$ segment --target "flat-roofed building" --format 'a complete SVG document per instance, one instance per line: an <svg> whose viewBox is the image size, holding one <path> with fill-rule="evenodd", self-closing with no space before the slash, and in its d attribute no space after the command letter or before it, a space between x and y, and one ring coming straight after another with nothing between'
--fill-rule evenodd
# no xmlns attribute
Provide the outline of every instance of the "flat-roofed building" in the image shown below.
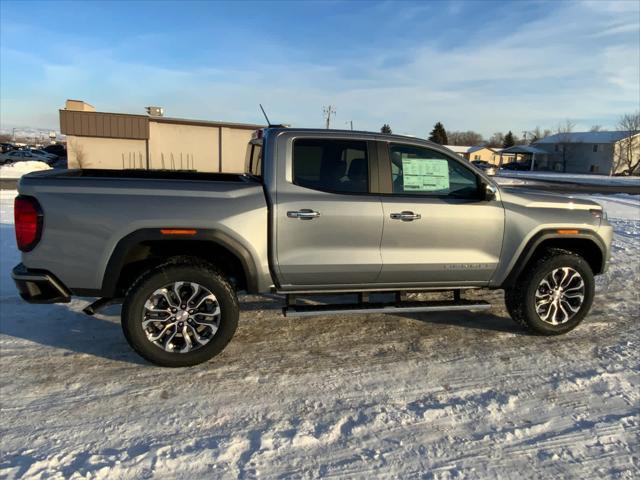
<svg viewBox="0 0 640 480"><path fill-rule="evenodd" d="M123 169L129 168L191 170L206 172L227 172L240 173L244 171L247 144L256 130L264 127L263 125L171 118L155 115L142 115L102 112L96 111L94 107L80 100L67 100L65 108L60 110L60 130L67 137L68 167L73 168ZM157 113L163 110L153 106L150 112Z"/></svg>

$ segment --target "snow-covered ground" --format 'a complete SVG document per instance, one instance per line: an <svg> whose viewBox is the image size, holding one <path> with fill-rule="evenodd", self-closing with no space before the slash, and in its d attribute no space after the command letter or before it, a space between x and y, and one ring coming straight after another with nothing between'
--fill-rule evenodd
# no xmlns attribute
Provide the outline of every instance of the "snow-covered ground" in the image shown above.
<svg viewBox="0 0 640 480"><path fill-rule="evenodd" d="M0 166L0 178L14 179L19 178L23 175L30 172L51 169L52 167L46 163L41 161L18 161L20 162L11 163Z"/></svg>
<svg viewBox="0 0 640 480"><path fill-rule="evenodd" d="M479 313L381 315L282 319L276 298L244 296L240 328L226 351L209 363L188 369L170 370L147 365L130 350L120 331L117 306L91 319L80 312L87 302L79 299L67 305L29 305L19 300L8 273L19 257L14 246L11 203L15 192L1 191L0 318L0 477L5 478L420 478L616 478L640 478L640 223L638 203L633 198L597 196L607 207L616 232L609 272L598 279L597 298L591 314L578 329L562 337L547 338L527 335L506 316L500 291L477 294L496 303L491 311Z"/></svg>
<svg viewBox="0 0 640 480"><path fill-rule="evenodd" d="M614 176L590 174L574 174L554 172L533 171L514 171L502 170L494 178L500 183L507 183L511 179L532 179L545 181L568 182L581 184L600 185L640 186L640 177L636 176Z"/></svg>

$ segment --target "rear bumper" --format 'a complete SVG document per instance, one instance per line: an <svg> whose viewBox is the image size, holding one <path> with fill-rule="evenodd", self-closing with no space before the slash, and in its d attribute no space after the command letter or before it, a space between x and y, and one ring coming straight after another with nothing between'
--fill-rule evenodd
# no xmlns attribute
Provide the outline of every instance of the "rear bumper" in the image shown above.
<svg viewBox="0 0 640 480"><path fill-rule="evenodd" d="M18 264L12 271L12 277L21 296L24 300L30 303L66 303L70 301L71 293L53 274L43 270L32 270L28 269L22 264Z"/></svg>

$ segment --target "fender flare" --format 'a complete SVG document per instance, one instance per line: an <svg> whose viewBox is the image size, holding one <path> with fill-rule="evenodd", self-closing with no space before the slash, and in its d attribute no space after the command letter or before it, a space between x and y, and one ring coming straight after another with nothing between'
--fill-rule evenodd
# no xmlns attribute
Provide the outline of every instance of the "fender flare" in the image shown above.
<svg viewBox="0 0 640 480"><path fill-rule="evenodd" d="M101 296L110 298L116 295L117 283L125 263L126 256L135 246L148 241L170 241L174 240L210 242L223 247L231 252L239 259L244 271L248 292L252 293L258 291L257 280L258 276L256 265L250 252L246 247L226 233L219 230L207 229L198 229L194 235L176 237L162 234L159 228L144 228L133 232L122 238L116 245L112 252L104 272L101 289Z"/></svg>
<svg viewBox="0 0 640 480"><path fill-rule="evenodd" d="M538 247L545 241L552 239L560 239L564 240L575 239L579 239L591 241L600 251L602 259L599 271L603 271L606 263L606 248L603 242L595 232L588 230L581 230L576 234L566 235L557 233L557 229L544 229L534 235L527 243L505 279L502 283L499 288L505 288L513 285L518 277L522 272Z"/></svg>

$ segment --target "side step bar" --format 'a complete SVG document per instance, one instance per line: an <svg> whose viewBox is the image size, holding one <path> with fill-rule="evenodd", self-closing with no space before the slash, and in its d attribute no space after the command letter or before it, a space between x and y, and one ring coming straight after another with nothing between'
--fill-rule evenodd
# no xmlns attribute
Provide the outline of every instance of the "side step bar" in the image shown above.
<svg viewBox="0 0 640 480"><path fill-rule="evenodd" d="M87 315L92 316L97 313L101 310L111 305L115 304L119 304L123 303L123 298L100 298L94 302L83 309L83 313Z"/></svg>
<svg viewBox="0 0 640 480"><path fill-rule="evenodd" d="M382 313L385 314L396 314L418 312L432 312L449 311L472 310L485 310L491 308L491 304L483 301L457 300L451 301L424 301L393 303L330 304L310 305L290 304L283 308L283 315L287 317L296 317L326 315L353 314Z"/></svg>

